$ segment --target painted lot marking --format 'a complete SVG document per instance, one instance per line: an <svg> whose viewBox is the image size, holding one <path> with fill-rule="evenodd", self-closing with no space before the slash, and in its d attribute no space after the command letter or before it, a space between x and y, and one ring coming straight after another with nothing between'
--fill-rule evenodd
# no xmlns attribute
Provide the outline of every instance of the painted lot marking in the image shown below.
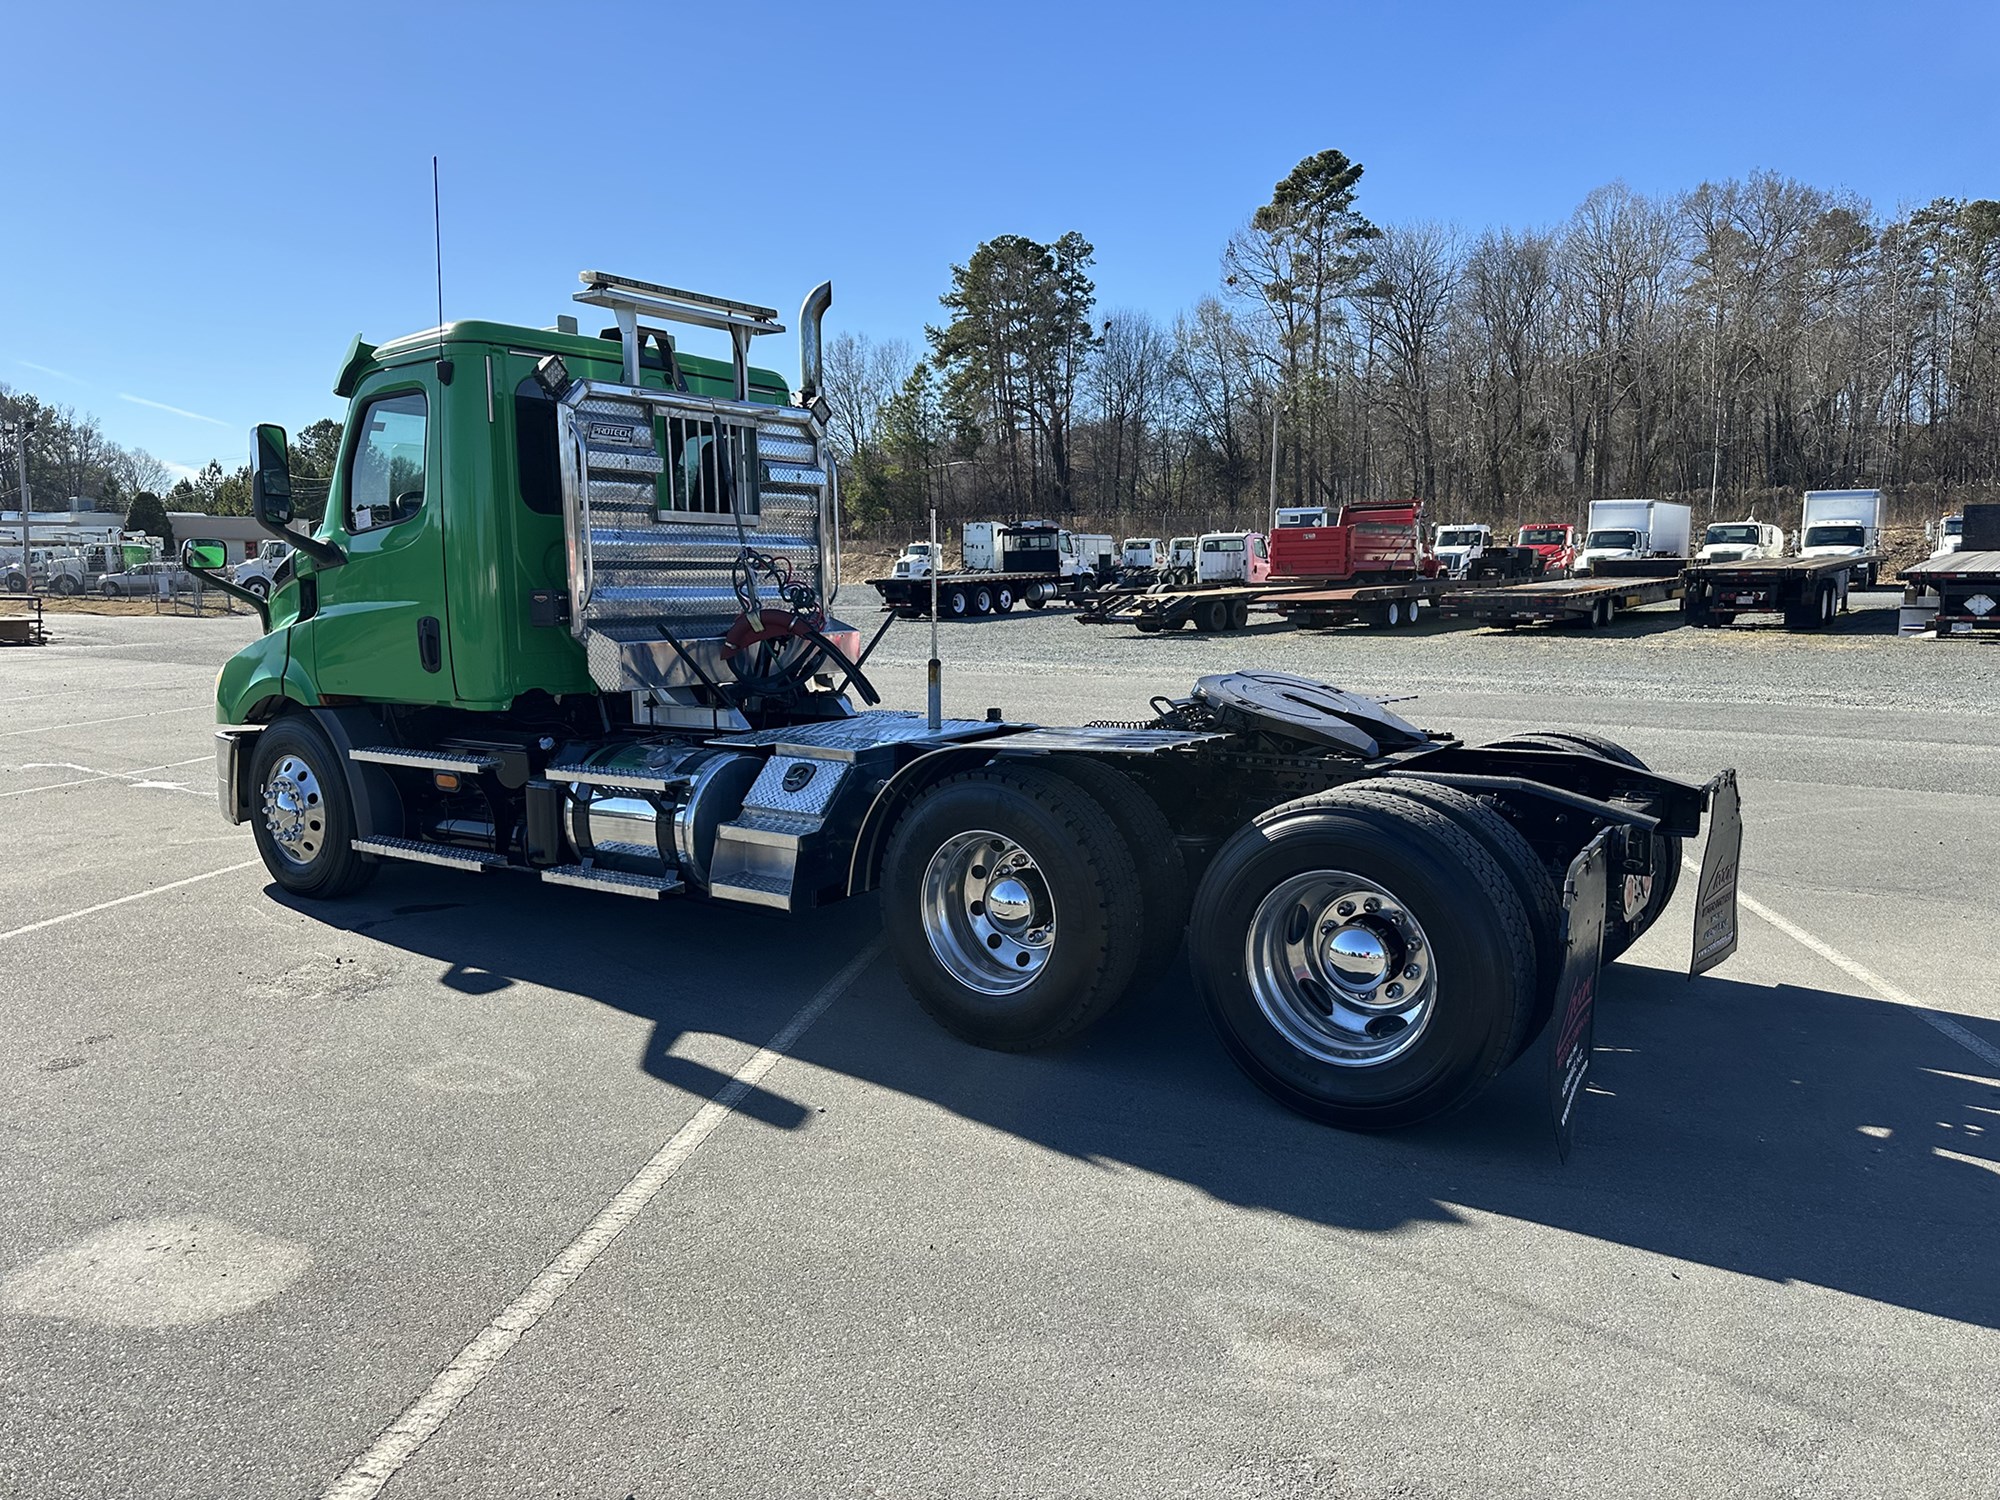
<svg viewBox="0 0 2000 1500"><path fill-rule="evenodd" d="M583 1231L443 1369L429 1387L323 1492L323 1500L373 1500L470 1394L666 1186L702 1144L812 1026L882 953L885 943L880 936L869 943L800 1008L770 1042L756 1052L611 1199Z"/></svg>
<svg viewBox="0 0 2000 1500"><path fill-rule="evenodd" d="M252 859L223 868L153 887L9 930L0 932L0 942L27 935L107 910L263 864L261 859Z"/></svg>
<svg viewBox="0 0 2000 1500"><path fill-rule="evenodd" d="M0 800L83 785L106 780L123 779L142 787L187 791L191 789L175 784L134 780L152 772L183 767L211 760L211 755L200 755L181 761L144 767L124 772L107 772L71 763L25 763L18 768L23 771L42 769L67 769L90 772L81 778L0 793Z"/></svg>
<svg viewBox="0 0 2000 1500"><path fill-rule="evenodd" d="M29 734L57 732L70 729L94 726L196 711L212 713L212 705L202 703L167 709L82 721L76 721L0 731L0 737L16 737Z"/></svg>
<svg viewBox="0 0 2000 1500"><path fill-rule="evenodd" d="M2000 1069L2000 1050L1970 1031L1951 1016L1930 1007L1865 966L1739 889L1738 900L1746 909L1893 1004L1911 1010L1945 1036L1991 1065ZM1683 866L1699 879L1699 866L1685 858Z"/></svg>

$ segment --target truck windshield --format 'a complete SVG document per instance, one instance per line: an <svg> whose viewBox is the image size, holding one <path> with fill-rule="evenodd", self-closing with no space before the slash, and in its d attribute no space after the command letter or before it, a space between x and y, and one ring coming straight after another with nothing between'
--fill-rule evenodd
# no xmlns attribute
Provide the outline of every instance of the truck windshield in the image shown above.
<svg viewBox="0 0 2000 1500"><path fill-rule="evenodd" d="M1586 545L1590 549L1629 549L1637 546L1637 533L1632 529L1593 531L1589 534Z"/></svg>
<svg viewBox="0 0 2000 1500"><path fill-rule="evenodd" d="M1447 529L1440 531L1436 545L1442 547L1477 546L1482 540L1482 534L1474 529Z"/></svg>
<svg viewBox="0 0 2000 1500"><path fill-rule="evenodd" d="M1519 544L1526 546L1562 546L1568 541L1563 527L1531 527L1522 529L1519 535Z"/></svg>
<svg viewBox="0 0 2000 1500"><path fill-rule="evenodd" d="M1852 547L1858 549L1865 545L1865 529L1858 525L1822 525L1807 529L1802 544L1807 547Z"/></svg>
<svg viewBox="0 0 2000 1500"><path fill-rule="evenodd" d="M1946 538L1960 538L1963 534L1963 516L1954 516L1945 518L1942 524L1942 535Z"/></svg>
<svg viewBox="0 0 2000 1500"><path fill-rule="evenodd" d="M1706 544L1739 544L1756 545L1759 541L1759 527L1753 524L1718 524L1707 527L1704 539Z"/></svg>

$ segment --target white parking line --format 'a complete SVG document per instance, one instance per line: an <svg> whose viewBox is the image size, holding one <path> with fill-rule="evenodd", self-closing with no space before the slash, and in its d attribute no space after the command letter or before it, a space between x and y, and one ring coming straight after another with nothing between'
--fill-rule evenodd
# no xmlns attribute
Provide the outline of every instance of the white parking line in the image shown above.
<svg viewBox="0 0 2000 1500"><path fill-rule="evenodd" d="M84 766L69 766L70 769L91 771L90 775L78 779L34 787L11 790L0 794L0 800L94 783L100 781L118 779L132 780L151 772L182 767L211 759L211 755L200 755L182 761L139 768L125 772L100 772ZM19 769L53 768L69 763L27 763Z"/></svg>
<svg viewBox="0 0 2000 1500"><path fill-rule="evenodd" d="M1932 1008L1795 923L1739 890L1738 899L1741 905L1772 926L1872 990L1891 1003L1913 1011L1935 1029L1995 1068L2000 1068L2000 1050L1965 1028L1953 1017ZM1684 866L1699 878L1699 867L1691 860L1684 860Z"/></svg>
<svg viewBox="0 0 2000 1500"><path fill-rule="evenodd" d="M214 707L206 702L168 709L83 721L76 721L31 727L0 732L0 737L14 737L28 734L57 732L63 730L93 726L195 711L212 712Z"/></svg>
<svg viewBox="0 0 2000 1500"><path fill-rule="evenodd" d="M802 1006L768 1044L753 1055L607 1204L585 1229L443 1369L430 1386L323 1492L323 1500L372 1500L463 1401L663 1189L700 1146L884 949L884 940L877 937Z"/></svg>
<svg viewBox="0 0 2000 1500"><path fill-rule="evenodd" d="M260 865L262 859L253 859L227 867L171 882L9 930L0 932L1 942L63 924L99 912L148 898L169 891Z"/></svg>

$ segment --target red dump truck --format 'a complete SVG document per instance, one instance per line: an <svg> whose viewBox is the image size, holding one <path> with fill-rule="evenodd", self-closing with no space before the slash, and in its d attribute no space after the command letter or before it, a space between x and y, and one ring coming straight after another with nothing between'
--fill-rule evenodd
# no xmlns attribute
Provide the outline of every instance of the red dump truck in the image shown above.
<svg viewBox="0 0 2000 1500"><path fill-rule="evenodd" d="M1422 544L1421 501L1353 502L1332 511L1325 507L1280 508L1270 538L1272 578L1285 581L1381 583L1424 576L1437 571Z"/></svg>

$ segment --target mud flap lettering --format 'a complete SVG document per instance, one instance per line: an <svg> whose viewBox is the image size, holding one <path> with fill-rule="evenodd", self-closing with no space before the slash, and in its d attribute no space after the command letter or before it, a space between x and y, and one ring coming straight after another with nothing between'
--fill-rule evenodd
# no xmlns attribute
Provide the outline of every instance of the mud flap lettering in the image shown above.
<svg viewBox="0 0 2000 1500"><path fill-rule="evenodd" d="M1708 835L1700 875L1689 975L1690 979L1717 966L1736 951L1739 936L1738 873L1742 834L1740 799L1734 770L1721 772L1709 785Z"/></svg>
<svg viewBox="0 0 2000 1500"><path fill-rule="evenodd" d="M1563 888L1564 959L1548 1031L1550 1042L1548 1065L1549 1100L1559 1156L1566 1161L1570 1150L1576 1106L1584 1090L1592 1054L1595 1000L1599 981L1602 941L1611 886L1609 842L1615 830L1599 833L1570 863Z"/></svg>

